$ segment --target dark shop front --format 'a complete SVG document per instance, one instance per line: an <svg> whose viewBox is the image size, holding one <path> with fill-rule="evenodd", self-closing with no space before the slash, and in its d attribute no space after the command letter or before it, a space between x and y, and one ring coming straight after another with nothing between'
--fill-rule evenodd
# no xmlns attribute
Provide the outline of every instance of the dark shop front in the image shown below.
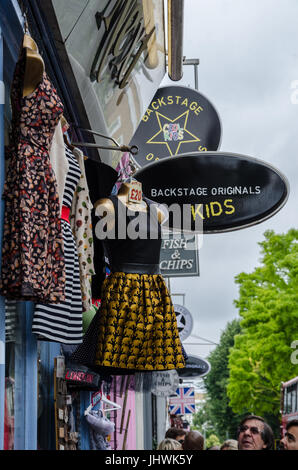
<svg viewBox="0 0 298 470"><path fill-rule="evenodd" d="M71 356L84 337L102 302L101 287L109 273L104 261L103 249L94 235L95 201L114 193L129 164L129 143L165 72L164 10L158 0L139 1L77 0L0 0L0 118L1 204L0 234L2 271L0 305L0 450L78 450L101 449L123 450L152 448L152 429L151 394L142 383L142 375L114 374L103 376L84 365L72 362Z"/></svg>

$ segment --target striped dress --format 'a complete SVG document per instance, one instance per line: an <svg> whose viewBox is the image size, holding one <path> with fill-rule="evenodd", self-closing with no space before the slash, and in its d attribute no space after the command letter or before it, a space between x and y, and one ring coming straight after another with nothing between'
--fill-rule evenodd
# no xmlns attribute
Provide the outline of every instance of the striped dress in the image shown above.
<svg viewBox="0 0 298 470"><path fill-rule="evenodd" d="M65 301L58 304L36 304L32 325L32 331L37 334L39 340L45 340L68 344L77 344L82 342L82 300L80 282L79 265L77 251L75 242L69 222L61 218L61 223L63 231L64 251L66 276L65 297ZM78 162L67 146L65 146L65 151L69 164L69 169L66 178L63 199L63 205L70 209L72 202L73 196L79 180L81 172Z"/></svg>

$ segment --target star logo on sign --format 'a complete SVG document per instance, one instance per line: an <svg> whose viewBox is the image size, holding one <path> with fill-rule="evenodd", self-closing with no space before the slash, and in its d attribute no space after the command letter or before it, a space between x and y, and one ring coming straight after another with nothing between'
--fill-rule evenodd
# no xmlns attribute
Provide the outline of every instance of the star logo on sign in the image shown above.
<svg viewBox="0 0 298 470"><path fill-rule="evenodd" d="M187 128L187 124L189 113L189 109L174 119L169 118L156 111L155 112L156 116L159 126L159 131L149 139L146 143L149 144L159 144L164 145L168 148L169 155L173 156L179 154L180 146L185 143L200 142L201 139L196 136L190 132ZM173 124L178 124L175 127L182 131L180 135L184 135L181 140L176 139L171 136L168 130L174 128ZM169 136L166 141L165 135ZM164 130L167 129L167 132Z"/></svg>

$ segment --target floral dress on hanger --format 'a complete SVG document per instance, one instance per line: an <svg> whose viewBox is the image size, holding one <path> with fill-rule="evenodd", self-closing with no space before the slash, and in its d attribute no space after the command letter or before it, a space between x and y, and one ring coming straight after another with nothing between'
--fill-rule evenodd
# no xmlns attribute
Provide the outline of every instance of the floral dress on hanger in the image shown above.
<svg viewBox="0 0 298 470"><path fill-rule="evenodd" d="M25 73L26 53L24 47L15 68L11 91L12 126L8 151L9 163L4 189L3 197L5 202L4 226L2 256L2 269L0 283L0 293L10 299L38 301L56 303L64 299L65 279L65 270L59 200L56 184L56 178L49 159L49 149L54 132L63 110L63 105L53 85L44 71L40 84L30 95L23 97L22 92Z"/></svg>

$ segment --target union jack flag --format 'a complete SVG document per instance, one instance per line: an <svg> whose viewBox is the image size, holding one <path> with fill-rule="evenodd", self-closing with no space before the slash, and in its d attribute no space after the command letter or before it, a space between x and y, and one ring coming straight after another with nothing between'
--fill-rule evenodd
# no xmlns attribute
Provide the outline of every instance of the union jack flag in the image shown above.
<svg viewBox="0 0 298 470"><path fill-rule="evenodd" d="M169 399L169 408L170 414L180 414L182 415L191 413L195 413L195 394L194 387L182 387L176 389L175 396L171 396Z"/></svg>

